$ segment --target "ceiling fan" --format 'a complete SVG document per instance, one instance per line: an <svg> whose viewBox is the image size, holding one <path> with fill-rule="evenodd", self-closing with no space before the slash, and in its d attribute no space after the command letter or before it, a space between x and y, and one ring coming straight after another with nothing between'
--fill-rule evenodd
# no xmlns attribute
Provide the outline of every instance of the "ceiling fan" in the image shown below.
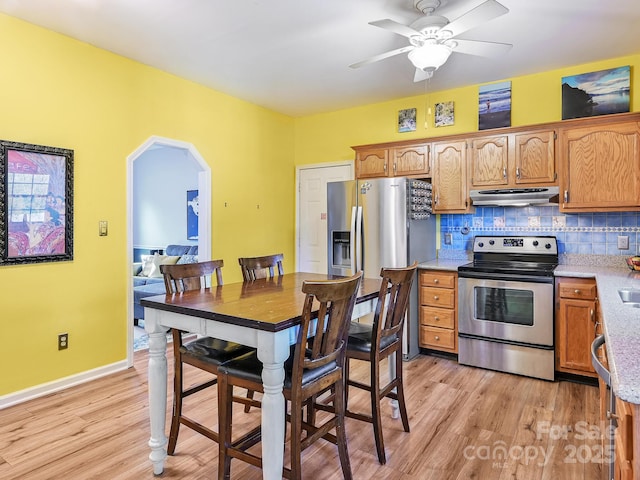
<svg viewBox="0 0 640 480"><path fill-rule="evenodd" d="M374 21L368 23L408 38L410 45L386 52L349 66L353 68L357 68L397 55L408 52L408 58L416 68L414 82L425 80L431 77L436 70L446 62L452 52L487 57L495 56L506 53L513 46L509 44L456 38L463 33L483 23L508 13L508 9L494 0L487 0L452 21L443 16L435 15L434 11L439 7L444 5L449 0L414 0L414 7L424 15L409 25L405 25L389 19Z"/></svg>

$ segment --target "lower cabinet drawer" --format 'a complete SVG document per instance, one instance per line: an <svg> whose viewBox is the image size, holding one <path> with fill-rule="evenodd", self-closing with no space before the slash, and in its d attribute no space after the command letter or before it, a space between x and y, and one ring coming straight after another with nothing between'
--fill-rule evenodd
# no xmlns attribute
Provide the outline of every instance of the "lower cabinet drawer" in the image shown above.
<svg viewBox="0 0 640 480"><path fill-rule="evenodd" d="M421 325L432 326L442 328L454 329L454 324L455 310L432 307L420 306L420 319Z"/></svg>
<svg viewBox="0 0 640 480"><path fill-rule="evenodd" d="M455 349L455 331L441 328L425 326L420 326L420 345L428 348L431 346L441 348Z"/></svg>

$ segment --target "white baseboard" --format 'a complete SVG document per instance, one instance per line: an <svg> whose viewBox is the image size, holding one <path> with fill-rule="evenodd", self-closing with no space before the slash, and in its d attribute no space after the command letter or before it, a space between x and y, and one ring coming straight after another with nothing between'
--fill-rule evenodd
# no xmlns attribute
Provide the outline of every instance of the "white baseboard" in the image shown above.
<svg viewBox="0 0 640 480"><path fill-rule="evenodd" d="M5 395L0 396L0 410L15 405L40 397L103 377L127 369L127 361L123 360L115 363L49 382L20 391Z"/></svg>

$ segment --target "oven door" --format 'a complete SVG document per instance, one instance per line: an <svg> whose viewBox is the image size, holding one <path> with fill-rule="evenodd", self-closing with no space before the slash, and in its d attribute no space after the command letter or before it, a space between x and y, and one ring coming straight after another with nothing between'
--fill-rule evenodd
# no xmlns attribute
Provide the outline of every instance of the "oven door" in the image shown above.
<svg viewBox="0 0 640 480"><path fill-rule="evenodd" d="M554 297L553 278L543 279L543 283L531 281L519 281L514 279L504 280L485 278L470 278L466 276L460 276L458 281L459 293L459 333L503 341L552 347L554 338L553 320L554 316Z"/></svg>

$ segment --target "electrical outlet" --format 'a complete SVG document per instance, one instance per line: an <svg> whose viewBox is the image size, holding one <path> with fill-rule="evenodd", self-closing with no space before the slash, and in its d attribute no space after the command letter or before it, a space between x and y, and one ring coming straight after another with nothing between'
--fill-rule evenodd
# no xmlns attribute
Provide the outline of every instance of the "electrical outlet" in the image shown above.
<svg viewBox="0 0 640 480"><path fill-rule="evenodd" d="M58 350L68 349L69 338L68 333L63 333L58 335Z"/></svg>
<svg viewBox="0 0 640 480"><path fill-rule="evenodd" d="M445 233L444 236L444 241L445 245L451 245L452 243L452 234L450 233Z"/></svg>
<svg viewBox="0 0 640 480"><path fill-rule="evenodd" d="M628 250L629 248L629 237L624 235L619 235L617 238L617 248L621 250Z"/></svg>

